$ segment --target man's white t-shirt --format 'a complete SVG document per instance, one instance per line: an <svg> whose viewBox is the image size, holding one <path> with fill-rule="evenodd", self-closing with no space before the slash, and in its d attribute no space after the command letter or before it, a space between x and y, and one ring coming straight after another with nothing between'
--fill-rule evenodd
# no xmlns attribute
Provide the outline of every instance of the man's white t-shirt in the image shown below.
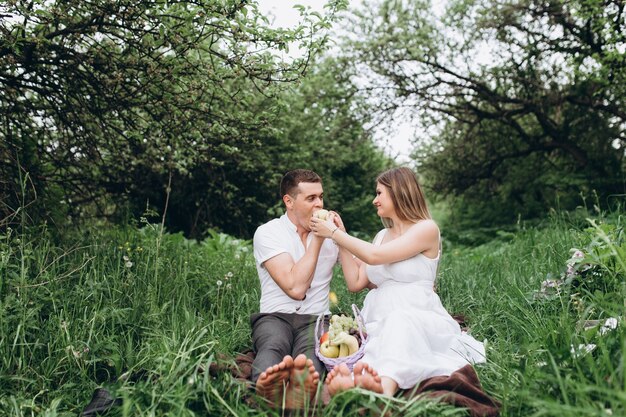
<svg viewBox="0 0 626 417"><path fill-rule="evenodd" d="M285 214L262 225L256 230L253 241L254 253L258 275L260 279L261 289L260 313L293 313L318 315L322 313L330 314L328 297L334 266L338 260L338 248L331 239L325 239L322 245L311 285L307 292L304 300L295 300L289 297L276 283L264 266L264 262L282 253L288 253L296 263L305 255L305 248L297 232L297 228ZM313 237L313 233L309 233L307 240L307 247Z"/></svg>

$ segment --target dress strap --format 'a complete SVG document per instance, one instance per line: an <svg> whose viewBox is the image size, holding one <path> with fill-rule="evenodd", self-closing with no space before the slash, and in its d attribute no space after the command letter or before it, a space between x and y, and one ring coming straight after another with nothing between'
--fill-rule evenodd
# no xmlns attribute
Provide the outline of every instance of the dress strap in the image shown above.
<svg viewBox="0 0 626 417"><path fill-rule="evenodd" d="M436 284L437 282L439 270L439 265L441 264L442 248L441 232L440 231L438 227L438 260L437 265L435 270L435 274L433 282L433 289L436 293L437 286Z"/></svg>
<svg viewBox="0 0 626 417"><path fill-rule="evenodd" d="M441 257L442 251L442 243L440 230L438 230L438 245L439 249L438 250L439 254L439 258Z"/></svg>
<svg viewBox="0 0 626 417"><path fill-rule="evenodd" d="M387 232L387 228L385 228L380 231L377 234L374 238L373 243L374 244L378 246L381 244L384 237Z"/></svg>

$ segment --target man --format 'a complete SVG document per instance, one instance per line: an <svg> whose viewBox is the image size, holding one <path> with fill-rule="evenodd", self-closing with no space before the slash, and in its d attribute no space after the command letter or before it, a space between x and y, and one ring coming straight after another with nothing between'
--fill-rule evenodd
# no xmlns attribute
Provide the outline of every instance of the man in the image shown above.
<svg viewBox="0 0 626 417"><path fill-rule="evenodd" d="M259 227L253 237L254 254L261 287L260 313L251 316L252 335L256 356L253 366L252 379L256 384L256 391L274 404L284 399L286 408L300 408L305 402L313 399L324 367L314 353L314 328L317 317L322 313L329 314L329 291L333 268L339 257L339 250L332 240L318 237L310 232L310 221L314 213L323 208L323 189L321 179L314 171L299 169L286 173L281 180L280 191L286 210L284 215ZM335 222L343 229L341 221L332 215ZM350 256L342 250L341 257Z"/></svg>

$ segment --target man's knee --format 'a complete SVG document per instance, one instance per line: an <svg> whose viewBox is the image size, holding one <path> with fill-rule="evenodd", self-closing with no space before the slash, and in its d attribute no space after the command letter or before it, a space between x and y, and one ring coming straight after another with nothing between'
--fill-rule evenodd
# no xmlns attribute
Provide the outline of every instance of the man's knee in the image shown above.
<svg viewBox="0 0 626 417"><path fill-rule="evenodd" d="M257 353L264 352L282 354L281 357L291 353L293 342L292 332L289 326L285 321L278 317L269 315L260 315L254 316L251 320L254 349Z"/></svg>

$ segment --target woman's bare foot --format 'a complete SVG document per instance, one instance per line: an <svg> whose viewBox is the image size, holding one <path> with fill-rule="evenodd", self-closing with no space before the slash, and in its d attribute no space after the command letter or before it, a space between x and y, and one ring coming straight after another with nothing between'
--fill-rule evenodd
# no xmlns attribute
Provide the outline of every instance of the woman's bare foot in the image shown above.
<svg viewBox="0 0 626 417"><path fill-rule="evenodd" d="M285 394L285 408L292 409L302 409L306 403L310 404L315 401L319 380L319 374L315 369L312 359L307 359L304 354L300 354L293 360L293 366L290 370L289 381Z"/></svg>
<svg viewBox="0 0 626 417"><path fill-rule="evenodd" d="M294 366L294 360L290 355L286 355L280 363L269 367L265 371L261 373L256 383L256 393L270 401L270 403L274 404L281 401L292 370Z"/></svg>
<svg viewBox="0 0 626 417"><path fill-rule="evenodd" d="M351 388L355 387L354 381L350 371L346 364L342 363L335 367L333 369L327 376L325 382L328 387L328 391L331 397L341 392Z"/></svg>
<svg viewBox="0 0 626 417"><path fill-rule="evenodd" d="M381 378L375 370L371 366L366 363L362 362L357 362L354 367L354 385L363 389L371 391L378 393L383 393L383 386L381 382Z"/></svg>

